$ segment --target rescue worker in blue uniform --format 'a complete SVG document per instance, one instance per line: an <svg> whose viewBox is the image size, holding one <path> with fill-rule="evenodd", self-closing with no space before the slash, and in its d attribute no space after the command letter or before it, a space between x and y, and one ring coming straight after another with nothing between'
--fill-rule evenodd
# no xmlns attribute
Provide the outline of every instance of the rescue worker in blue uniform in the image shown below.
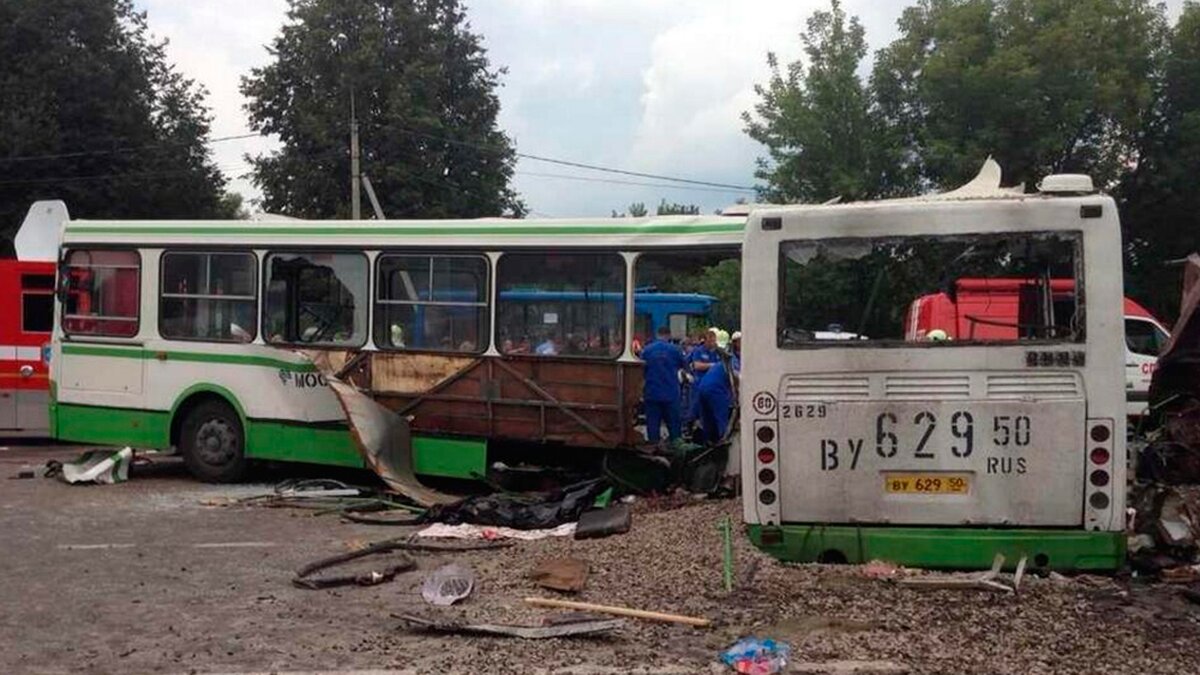
<svg viewBox="0 0 1200 675"><path fill-rule="evenodd" d="M670 441L675 442L681 440L680 389L679 373L687 367L681 348L670 341L670 328L662 325L657 332L657 339L642 349L641 357L644 362L644 388L643 399L647 430L647 439L653 444L661 441L661 422L666 421Z"/></svg>
<svg viewBox="0 0 1200 675"><path fill-rule="evenodd" d="M697 388L700 408L700 417L705 443L716 443L723 439L728 429L731 407L733 403L733 391L730 374L730 368L725 359L718 358L717 362L710 367L701 379Z"/></svg>
<svg viewBox="0 0 1200 675"><path fill-rule="evenodd" d="M700 420L700 406L698 392L699 383L711 367L720 360L720 353L717 344L717 329L714 327L705 332L704 342L695 346L688 355L687 361L692 377L689 395L690 406L685 417L689 424L694 420Z"/></svg>

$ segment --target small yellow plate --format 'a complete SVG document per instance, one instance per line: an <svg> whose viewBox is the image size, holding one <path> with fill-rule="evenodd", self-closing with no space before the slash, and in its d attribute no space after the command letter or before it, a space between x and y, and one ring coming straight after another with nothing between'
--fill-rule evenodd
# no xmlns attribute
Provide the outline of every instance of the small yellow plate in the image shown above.
<svg viewBox="0 0 1200 675"><path fill-rule="evenodd" d="M884 473L884 492L891 494L969 494L970 474L957 473Z"/></svg>

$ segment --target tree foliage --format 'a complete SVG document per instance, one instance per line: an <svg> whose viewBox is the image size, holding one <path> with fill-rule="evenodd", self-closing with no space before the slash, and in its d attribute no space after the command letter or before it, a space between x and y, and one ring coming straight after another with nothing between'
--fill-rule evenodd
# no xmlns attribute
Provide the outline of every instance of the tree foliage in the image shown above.
<svg viewBox="0 0 1200 675"><path fill-rule="evenodd" d="M772 76L767 84L754 87L759 99L753 112L742 113L746 132L768 149L769 159L761 159L755 176L767 182L759 197L771 202L821 202L837 197L853 200L888 195L906 187L897 172L900 151L875 111L870 92L856 73L867 52L864 29L856 17L848 20L838 1L833 0L830 11L818 11L807 20L807 29L801 36L808 64L797 60L783 69L774 53L767 54Z"/></svg>
<svg viewBox="0 0 1200 675"><path fill-rule="evenodd" d="M649 212L644 202L633 202L622 211L612 210L611 218L622 218L626 217L639 218L645 217Z"/></svg>
<svg viewBox="0 0 1200 675"><path fill-rule="evenodd" d="M888 126L896 130L912 153L911 164L926 186L951 187L972 178L984 158L991 155L1003 166L1008 181L1032 186L1047 173L1089 172L1100 186L1113 187L1135 151L1143 115L1152 100L1156 53L1166 24L1161 8L1142 0L923 0L904 11L899 23L901 36L878 54L871 82L875 99Z"/></svg>
<svg viewBox="0 0 1200 675"><path fill-rule="evenodd" d="M62 198L75 218L202 218L219 216L224 182L205 145L211 120L203 104L204 91L175 71L166 59L163 43L155 42L148 32L144 13L135 11L130 0L0 0L0 62L4 63L0 83L0 241L6 241L16 229L32 201Z"/></svg>
<svg viewBox="0 0 1200 675"><path fill-rule="evenodd" d="M993 156L1004 169L1005 184L1024 183L1030 190L1048 173L1090 173L1099 188L1117 197L1125 230L1127 291L1164 317L1174 314L1178 293L1178 270L1163 264L1200 247L1200 192L1193 187L1200 170L1200 5L1189 0L1176 26L1170 26L1163 5L1146 0L916 0L899 18L899 36L876 54L869 78L864 82L857 74L866 53L864 34L856 18L846 18L837 2L810 17L802 41L806 57L782 70L771 55L772 78L758 89L759 103L745 118L749 135L764 144L767 154L758 171L768 199L816 202L837 195L849 198L907 195L956 187L972 177L986 156Z"/></svg>
<svg viewBox="0 0 1200 675"><path fill-rule="evenodd" d="M1125 177L1119 193L1123 198L1123 220L1126 231L1128 285L1132 294L1146 301L1159 316L1172 317L1178 312L1176 289L1180 287L1180 268L1168 263L1200 249L1200 190L1195 189L1200 172L1200 4L1188 2L1169 36L1160 76L1156 102L1148 115L1137 164Z"/></svg>
<svg viewBox="0 0 1200 675"><path fill-rule="evenodd" d="M503 70L492 70L479 36L471 32L460 0L291 0L287 23L270 47L275 61L243 78L242 91L250 100L247 106L254 129L279 136L284 146L279 152L254 158L256 183L263 189L263 209L303 217L347 217L350 212L349 120L352 96L360 130L363 172L368 175L388 218L419 217L430 218L523 215L525 208L509 185L516 157L510 140L497 126L499 77Z"/></svg>
<svg viewBox="0 0 1200 675"><path fill-rule="evenodd" d="M663 198L657 208L656 214L660 216L665 215L699 215L699 207L693 204L669 203Z"/></svg>

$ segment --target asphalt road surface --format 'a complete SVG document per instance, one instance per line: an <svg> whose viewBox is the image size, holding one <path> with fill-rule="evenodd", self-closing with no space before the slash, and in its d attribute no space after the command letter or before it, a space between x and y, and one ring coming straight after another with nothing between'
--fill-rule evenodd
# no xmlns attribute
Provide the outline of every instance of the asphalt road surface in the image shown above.
<svg viewBox="0 0 1200 675"><path fill-rule="evenodd" d="M718 662L719 653L743 635L784 639L793 646L791 672L1200 673L1200 609L1180 598L1176 588L1103 578L1027 579L1016 597L975 592L912 590L866 575L861 567L788 566L766 559L738 537L736 560L746 587L729 595L722 589L718 520L739 513L737 501L639 503L631 533L599 540L546 539L499 551L415 555L419 568L382 585L313 591L291 585L293 570L315 559L351 550L354 546L407 533L409 528L356 525L304 511L237 505L239 497L270 492L270 483L218 486L195 483L174 458L159 458L118 486L71 486L54 479L10 479L21 467L74 457L77 447L7 445L0 442L0 673L93 672L97 673L383 671L422 673L687 673L732 672ZM530 581L527 573L543 558L570 555L588 562L591 572L585 590L573 599L713 618L714 627L702 629L632 620L609 636L531 641L500 637L429 636L402 629L395 613L536 625L553 612L524 604L526 595L558 597ZM451 560L472 566L479 579L475 593L459 606L434 609L418 593L423 575ZM378 569L395 560L390 553L357 569Z"/></svg>

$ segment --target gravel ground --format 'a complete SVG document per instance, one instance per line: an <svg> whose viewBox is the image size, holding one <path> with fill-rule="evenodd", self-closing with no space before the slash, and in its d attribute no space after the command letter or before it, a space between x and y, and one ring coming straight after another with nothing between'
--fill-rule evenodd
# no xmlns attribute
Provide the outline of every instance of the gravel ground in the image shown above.
<svg viewBox="0 0 1200 675"><path fill-rule="evenodd" d="M634 623L613 638L602 640L553 640L519 645L520 662L513 662L514 649L492 638L455 638L443 661L449 667L478 672L524 672L530 664L565 666L584 664L616 669L642 665L682 667L683 672L708 671L716 654L740 637L752 634L789 641L795 662L886 661L923 673L1141 673L1200 673L1200 657L1193 647L1200 636L1200 612L1175 596L1175 589L1163 586L1125 587L1111 579L1056 580L1026 577L1018 598L980 592L907 589L886 580L866 578L856 566L784 565L754 550L744 537L738 537L735 555L739 571L758 567L749 588L726 595L721 584L720 538L716 525L724 515L739 516L736 501L700 503L665 512L637 514L631 534L595 541L548 540L471 557L480 578L478 596L446 613L470 620L537 622L547 611L526 606L519 599L529 595L554 595L537 588L523 576L542 557L569 555L589 561L593 571L579 600L710 617L718 624L708 630L645 622ZM387 643L370 646L388 652Z"/></svg>
<svg viewBox="0 0 1200 675"><path fill-rule="evenodd" d="M154 470L118 486L75 487L49 480L0 482L0 672L224 672L383 669L420 673L642 672L675 673L728 672L716 662L718 654L741 636L756 635L790 642L795 664L854 660L891 663L917 673L1200 673L1200 609L1181 599L1175 586L1132 584L1096 577L1065 580L1027 578L1017 598L972 591L916 590L865 576L857 566L783 565L756 552L740 534L735 541L738 571L758 570L748 588L726 595L721 584L721 547L717 524L724 516L740 517L737 501L686 502L682 505L637 503L632 532L599 540L546 539L502 550L453 554L413 554L420 568L378 587L309 591L290 586L291 571L312 560L410 530L346 524L302 511L218 505L270 486L205 486L193 482L167 460ZM405 631L391 614L535 624L556 611L526 606L522 598L537 595L701 616L715 620L708 630L633 620L607 637L530 641L493 637L436 636ZM460 606L433 609L419 598L423 575L451 560L471 565L479 578L476 592ZM566 597L538 587L526 576L544 558L570 555L589 562L592 570L584 592ZM0 451L0 471L9 476L18 465L43 462L48 451L31 457ZM383 568L391 554L365 565Z"/></svg>

